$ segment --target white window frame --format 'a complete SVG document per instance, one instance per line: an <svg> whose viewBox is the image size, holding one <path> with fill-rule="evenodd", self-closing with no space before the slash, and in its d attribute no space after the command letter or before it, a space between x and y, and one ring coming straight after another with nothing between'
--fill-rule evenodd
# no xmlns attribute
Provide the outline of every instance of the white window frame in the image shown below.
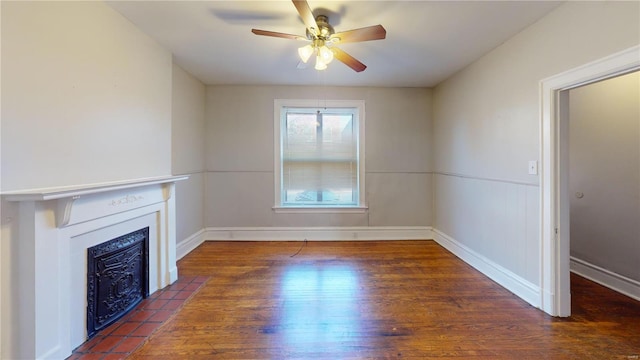
<svg viewBox="0 0 640 360"><path fill-rule="evenodd" d="M273 209L279 213L346 213L363 212L367 211L365 184L365 100L324 100L292 99L274 99L274 188L275 196ZM321 111L325 108L357 108L358 146L358 205L352 206L329 206L323 205L315 206L311 205L299 206L283 206L282 189L282 132L285 116L284 109L293 107L296 108L316 108Z"/></svg>

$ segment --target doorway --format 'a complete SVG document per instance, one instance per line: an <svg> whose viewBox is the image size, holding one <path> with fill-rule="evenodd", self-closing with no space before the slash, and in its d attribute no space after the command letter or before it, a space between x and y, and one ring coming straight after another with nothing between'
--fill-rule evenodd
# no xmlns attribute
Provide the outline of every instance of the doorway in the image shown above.
<svg viewBox="0 0 640 360"><path fill-rule="evenodd" d="M640 213L640 72L636 71L569 90L569 139L565 139L569 145L569 166L570 246L570 270L579 275L625 295L640 300L640 251L640 226L638 222Z"/></svg>
<svg viewBox="0 0 640 360"><path fill-rule="evenodd" d="M540 308L552 316L569 316L571 312L571 302L569 274L570 270L570 237L569 216L570 200L568 176L568 128L569 90L592 83L635 71L640 69L640 46L635 46L621 52L543 80L540 84L541 94L541 140L540 215L541 275Z"/></svg>

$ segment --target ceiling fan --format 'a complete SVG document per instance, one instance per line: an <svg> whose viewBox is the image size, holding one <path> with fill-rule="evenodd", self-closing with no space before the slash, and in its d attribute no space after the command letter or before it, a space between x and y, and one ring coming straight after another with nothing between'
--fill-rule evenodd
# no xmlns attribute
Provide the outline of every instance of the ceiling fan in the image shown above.
<svg viewBox="0 0 640 360"><path fill-rule="evenodd" d="M382 25L377 25L336 33L333 28L329 23L329 18L325 15L320 15L314 16L306 0L292 0L292 1L304 23L306 27L306 35L304 36L256 29L252 29L252 33L258 35L276 37L310 42L309 44L298 49L301 60L306 63L314 53L316 57L315 70L323 70L327 68L327 64L332 61L334 57L348 66L357 72L360 72L366 69L366 65L345 52L336 46L335 44L359 42L383 39L386 37L386 31Z"/></svg>

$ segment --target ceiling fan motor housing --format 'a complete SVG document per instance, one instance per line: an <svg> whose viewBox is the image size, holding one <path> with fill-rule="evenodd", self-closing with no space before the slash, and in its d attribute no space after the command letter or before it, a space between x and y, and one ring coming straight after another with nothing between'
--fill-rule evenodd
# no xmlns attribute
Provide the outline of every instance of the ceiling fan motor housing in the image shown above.
<svg viewBox="0 0 640 360"><path fill-rule="evenodd" d="M318 15L316 18L316 23L318 27L317 31L317 35L313 33L308 29L306 31L306 35L309 40L321 39L326 41L335 33L334 28L330 25L328 21L328 17L324 15Z"/></svg>

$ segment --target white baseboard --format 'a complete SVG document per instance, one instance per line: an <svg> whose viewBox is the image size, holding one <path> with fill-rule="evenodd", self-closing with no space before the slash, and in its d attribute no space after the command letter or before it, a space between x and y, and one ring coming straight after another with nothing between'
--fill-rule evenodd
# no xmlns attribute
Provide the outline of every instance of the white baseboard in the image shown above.
<svg viewBox="0 0 640 360"><path fill-rule="evenodd" d="M570 270L579 275L606 287L630 297L636 300L640 301L640 282L626 277L590 263L590 262L573 257L570 257Z"/></svg>
<svg viewBox="0 0 640 360"><path fill-rule="evenodd" d="M461 259L488 277L533 306L540 308L540 287L528 281L481 255L449 236L436 229L433 229L434 239L436 242Z"/></svg>
<svg viewBox="0 0 640 360"><path fill-rule="evenodd" d="M218 228L213 227L205 229L204 239L208 241L301 241L305 240L318 241L355 241L360 240L364 241L381 240L430 240L434 238L430 227L406 227L400 226L398 227L265 227L261 228L255 227L240 227Z"/></svg>
<svg viewBox="0 0 640 360"><path fill-rule="evenodd" d="M201 244L205 241L205 230L203 229L176 244L176 260L179 260L192 251Z"/></svg>
<svg viewBox="0 0 640 360"><path fill-rule="evenodd" d="M169 284L173 284L174 282L178 280L178 270L177 266L174 266L170 269L169 274Z"/></svg>

